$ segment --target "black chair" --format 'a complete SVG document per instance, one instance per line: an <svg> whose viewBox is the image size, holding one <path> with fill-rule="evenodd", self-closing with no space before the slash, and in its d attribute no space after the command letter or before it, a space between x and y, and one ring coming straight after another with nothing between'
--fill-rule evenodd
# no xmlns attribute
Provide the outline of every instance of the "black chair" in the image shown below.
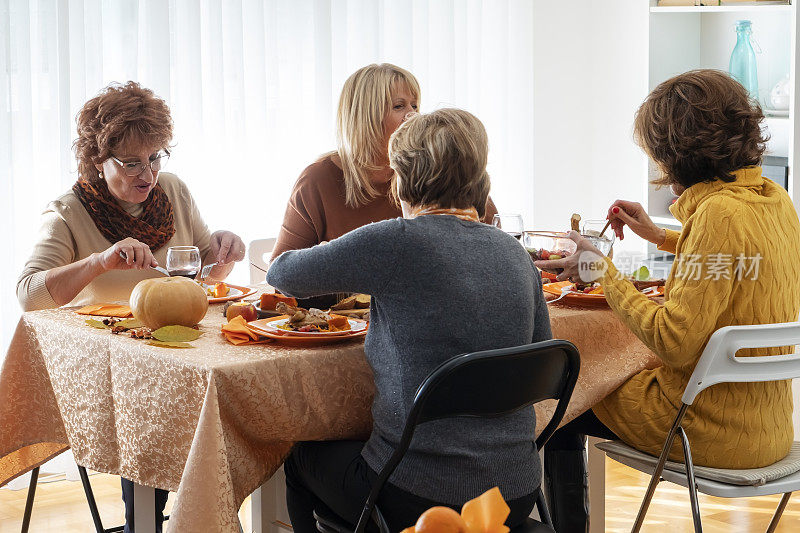
<svg viewBox="0 0 800 533"><path fill-rule="evenodd" d="M565 412L578 377L580 362L578 350L572 343L562 340L549 340L533 344L459 355L439 365L423 382L418 389L398 447L382 469L367 499L355 528L338 517L314 511L318 530L324 533L363 533L370 519L381 533L388 533L389 529L376 505L380 491L409 448L416 426L425 422L452 417L500 417L546 399L558 399L558 404L552 418L536 440L537 449L541 449L556 430ZM553 533L550 515L540 487L535 504L544 523L529 519L523 524L513 529L511 533ZM486 387L487 383L499 386Z"/></svg>
<svg viewBox="0 0 800 533"><path fill-rule="evenodd" d="M78 465L79 473L90 510L96 533L115 533L124 531L124 526L118 526L106 529L103 526L90 482L88 474L85 467ZM39 467L37 467L32 470L21 530L22 533L28 533L31 516L34 497L38 479ZM169 516L164 516L165 521L169 519Z"/></svg>

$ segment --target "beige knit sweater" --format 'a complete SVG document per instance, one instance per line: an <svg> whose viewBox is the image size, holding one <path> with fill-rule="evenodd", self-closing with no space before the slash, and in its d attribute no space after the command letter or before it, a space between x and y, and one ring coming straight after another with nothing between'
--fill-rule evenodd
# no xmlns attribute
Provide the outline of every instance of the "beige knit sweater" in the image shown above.
<svg viewBox="0 0 800 533"><path fill-rule="evenodd" d="M71 189L48 205L44 212L39 237L17 283L17 297L24 311L29 311L57 307L45 284L46 273L49 269L69 264L87 257L93 253L104 251L112 245L98 230L85 208ZM160 266L165 266L167 249L172 246L193 245L199 247L202 259L210 250L210 233L186 185L173 174L162 172L159 176L159 183L173 204L175 233L165 246L152 252ZM162 276L152 269L140 270L113 270L100 275L90 283L67 305L72 306L102 302L127 301L134 286L143 279ZM120 202L123 208L134 217L142 213L142 205Z"/></svg>

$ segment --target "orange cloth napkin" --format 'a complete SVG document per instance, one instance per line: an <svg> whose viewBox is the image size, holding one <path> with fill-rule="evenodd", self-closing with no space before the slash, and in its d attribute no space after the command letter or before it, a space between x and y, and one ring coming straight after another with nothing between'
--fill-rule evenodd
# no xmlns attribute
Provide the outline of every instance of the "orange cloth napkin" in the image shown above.
<svg viewBox="0 0 800 533"><path fill-rule="evenodd" d="M434 507L424 512L419 518L415 526L404 529L401 533L439 533L444 531L456 533L509 533L509 528L503 524L510 513L510 509L504 500L498 487L494 487L476 498L465 503L460 515L455 511L446 507Z"/></svg>
<svg viewBox="0 0 800 533"><path fill-rule="evenodd" d="M84 315L124 318L132 317L131 309L128 305L99 303L85 306L77 310L76 313Z"/></svg>
<svg viewBox="0 0 800 533"><path fill-rule="evenodd" d="M246 322L242 316L236 316L229 322L221 327L222 333L226 340L234 345L253 344L257 344L271 342L271 339L261 337L249 329Z"/></svg>

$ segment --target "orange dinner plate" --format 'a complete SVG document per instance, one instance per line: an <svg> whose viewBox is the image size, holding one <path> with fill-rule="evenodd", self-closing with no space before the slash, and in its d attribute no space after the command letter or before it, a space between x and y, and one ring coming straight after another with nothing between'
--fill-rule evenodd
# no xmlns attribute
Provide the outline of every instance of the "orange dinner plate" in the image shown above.
<svg viewBox="0 0 800 533"><path fill-rule="evenodd" d="M334 343L356 338L363 338L367 333L368 329L368 325L359 331L354 332L350 331L336 332L305 332L305 335L291 334L297 332L275 333L275 330L267 329L264 326L270 322L287 319L287 315L282 315L277 317L262 319L247 323L247 327L259 335L282 342L286 344L305 345L316 345Z"/></svg>
<svg viewBox="0 0 800 533"><path fill-rule="evenodd" d="M572 289L559 302L566 302L579 304L594 305L608 305L604 294L588 294ZM573 282L567 281L543 284L543 291L557 296L561 296L563 288L574 286ZM664 295L664 286L660 286L654 291L649 291L645 293L648 297L652 298Z"/></svg>

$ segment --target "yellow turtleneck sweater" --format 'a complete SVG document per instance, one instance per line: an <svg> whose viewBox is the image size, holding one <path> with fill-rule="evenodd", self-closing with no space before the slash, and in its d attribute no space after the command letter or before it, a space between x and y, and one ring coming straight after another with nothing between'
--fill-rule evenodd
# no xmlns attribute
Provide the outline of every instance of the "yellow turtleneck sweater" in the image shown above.
<svg viewBox="0 0 800 533"><path fill-rule="evenodd" d="M640 372L593 408L596 415L626 443L649 454L658 455L679 407L683 390L711 334L722 326L790 322L798 320L800 308L800 224L794 207L786 191L761 175L761 167L749 167L735 172L736 181L693 184L669 210L683 225L681 232L667 231L667 239L660 249L677 254L666 285L666 297L663 306L650 300L621 278L611 262L601 282L612 311L664 362L660 368ZM702 391L682 421L689 437L695 464L720 468L754 468L771 464L787 455L793 439L791 381L719 384ZM767 350L743 350L739 355L790 353L791 348ZM671 459L683 461L677 442L671 453Z"/></svg>

